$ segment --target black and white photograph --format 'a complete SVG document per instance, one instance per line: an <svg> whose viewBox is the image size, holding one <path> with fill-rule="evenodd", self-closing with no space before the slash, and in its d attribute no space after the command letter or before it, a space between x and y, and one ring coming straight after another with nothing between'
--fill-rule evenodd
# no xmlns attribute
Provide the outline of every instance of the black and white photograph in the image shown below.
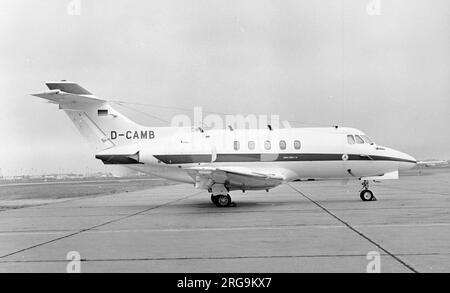
<svg viewBox="0 0 450 293"><path fill-rule="evenodd" d="M194 288L203 291L221 288L269 288L276 285L277 273L450 273L450 0L130 0L2 0L0 10L0 273L163 273L178 276L166 284L168 288Z"/></svg>

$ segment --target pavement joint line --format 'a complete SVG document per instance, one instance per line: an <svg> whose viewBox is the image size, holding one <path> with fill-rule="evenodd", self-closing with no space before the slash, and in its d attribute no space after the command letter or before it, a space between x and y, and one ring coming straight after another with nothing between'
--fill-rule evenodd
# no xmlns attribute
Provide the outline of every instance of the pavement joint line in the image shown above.
<svg viewBox="0 0 450 293"><path fill-rule="evenodd" d="M102 262L125 261L160 261L193 260L215 260L250 259L265 259L288 258L317 258L340 257L365 257L367 254L316 254L312 255L265 255L243 256L213 256L209 257L205 256L191 257L151 257L129 258L113 258L95 259L83 258L79 261L86 262ZM0 264L17 263L35 263L58 262L67 262L67 259L58 259L48 260L42 259L44 260L12 260L0 261ZM432 256L449 255L449 253L405 253L398 255L405 256ZM380 256L392 256L385 253L381 253Z"/></svg>
<svg viewBox="0 0 450 293"><path fill-rule="evenodd" d="M100 224L95 225L91 227L82 229L72 233L59 237L46 241L15 251L4 255L0 256L0 259L4 258L26 251L58 241L64 239L80 234L84 232L92 230L103 226L123 220L137 215L169 205L183 200L196 195L200 193L201 191L189 195L159 205L153 206L144 210L114 219L105 222Z"/></svg>
<svg viewBox="0 0 450 293"><path fill-rule="evenodd" d="M84 232L89 233L142 233L179 232L224 231L238 231L261 230L294 230L307 228L328 229L334 229L347 228L347 225L327 225L305 224L300 224L296 225L285 225L263 226L246 226L224 227L209 227L187 228L178 228L132 229L105 230L91 229ZM385 224L353 225L354 228L379 228L404 227L408 228L413 227L415 228L420 227L446 227L450 226L450 223L433 223L425 224L419 223L417 224ZM4 231L0 232L0 236L11 235L40 235L61 234L69 232L74 230L49 230L47 231L43 230L41 231Z"/></svg>
<svg viewBox="0 0 450 293"><path fill-rule="evenodd" d="M373 210L389 210L422 209L427 209L431 208L442 209L450 209L450 207L440 206L402 206L400 207L374 207ZM276 213L294 213L298 212L307 213L313 213L316 211L312 209L290 209L286 210L270 210L271 212ZM166 214L188 215L201 214L201 215L208 214L215 214L217 211L209 211L189 212L170 212ZM233 213L237 214L241 213L245 214L250 213L265 213L270 211L266 209L256 210L243 210L233 210ZM361 208L336 208L335 211L353 211L366 210ZM26 218L48 218L53 216L30 215ZM85 215L83 217L89 217L108 216L110 215L100 214L99 215L93 214ZM74 216L66 216L62 215L57 217L66 218L70 218ZM0 212L4 212L10 210L17 210L15 209L8 209L6 210L0 210ZM49 203L48 205L58 204L64 202L59 202L57 203ZM9 217L12 218L24 218L21 216ZM28 208L37 207L39 206L31 206L27 207L22 208ZM92 207L93 209L99 207ZM157 215L156 213L151 215ZM82 208L87 208L86 206Z"/></svg>
<svg viewBox="0 0 450 293"><path fill-rule="evenodd" d="M295 213L299 212L306 213L315 213L315 209L298 209L276 210L270 210L266 209L256 210L248 210L244 209L242 210L234 210L231 212L235 214L244 213L244 214L251 213L265 213L269 211L275 213ZM377 210L395 210L416 209L424 209L431 208L446 209L450 209L450 207L436 206L404 206L400 207L376 207L372 209ZM171 214L183 215L187 214L191 215L198 214L204 215L205 214L215 214L215 211L209 211L189 212L191 211L186 212L182 211L183 212L178 212L166 213ZM367 210L362 208L337 208L334 210L345 211L357 211L361 210L362 211ZM243 208L238 201L237 206L239 208ZM353 200L352 203L356 203ZM156 215L155 213L151 215Z"/></svg>
<svg viewBox="0 0 450 293"><path fill-rule="evenodd" d="M358 230L348 223L340 218L323 206L290 184L286 184L289 186L295 191L307 199L325 212L346 226L351 230L377 247L390 256L405 267L411 271L415 273L419 273L418 271L404 261L370 238L363 233Z"/></svg>

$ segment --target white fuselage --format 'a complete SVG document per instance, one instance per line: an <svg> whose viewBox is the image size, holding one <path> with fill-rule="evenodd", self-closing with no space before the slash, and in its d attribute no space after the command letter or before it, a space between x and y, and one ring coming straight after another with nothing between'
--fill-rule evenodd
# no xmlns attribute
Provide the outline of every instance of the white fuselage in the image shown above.
<svg viewBox="0 0 450 293"><path fill-rule="evenodd" d="M133 137L133 133L151 130L147 129L131 130L130 135L115 138L117 146L99 153L100 157L106 155L119 156L137 154L136 160L139 164L128 162L126 166L165 178L182 182L193 183L194 179L185 170L198 166L218 167L235 167L250 168L255 171L273 172L283 175L286 181L314 179L344 179L353 178L358 179L362 177L382 175L386 173L411 168L416 162L414 158L404 153L388 148L366 142L357 142L350 144L347 135L365 135L355 128L337 127L328 128L297 128L277 129L211 130L207 131L193 130L186 128L152 128L154 135L153 139ZM111 164L122 162L111 160Z"/></svg>

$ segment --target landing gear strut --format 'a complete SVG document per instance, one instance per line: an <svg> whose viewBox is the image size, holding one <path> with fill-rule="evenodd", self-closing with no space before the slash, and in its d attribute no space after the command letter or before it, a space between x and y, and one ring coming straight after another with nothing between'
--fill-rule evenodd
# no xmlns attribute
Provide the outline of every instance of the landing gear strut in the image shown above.
<svg viewBox="0 0 450 293"><path fill-rule="evenodd" d="M369 182L368 180L364 180L362 184L363 188L360 193L360 196L361 200L366 201L375 201L377 200L373 194L373 192L369 190Z"/></svg>

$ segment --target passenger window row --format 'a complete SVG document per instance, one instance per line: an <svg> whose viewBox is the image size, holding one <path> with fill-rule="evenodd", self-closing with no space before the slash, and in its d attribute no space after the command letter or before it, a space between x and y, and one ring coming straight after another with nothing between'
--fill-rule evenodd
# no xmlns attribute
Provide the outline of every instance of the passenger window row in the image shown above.
<svg viewBox="0 0 450 293"><path fill-rule="evenodd" d="M280 140L279 143L279 149L282 150L286 150L287 146L287 144L285 140ZM299 150L301 147L301 142L298 140L294 140L293 145L294 149ZM255 142L256 141L248 141L248 149L250 150L254 150L256 145ZM264 148L267 150L271 150L271 142L270 140L266 140L264 143ZM236 151L240 149L240 142L238 141L234 141L233 147Z"/></svg>

